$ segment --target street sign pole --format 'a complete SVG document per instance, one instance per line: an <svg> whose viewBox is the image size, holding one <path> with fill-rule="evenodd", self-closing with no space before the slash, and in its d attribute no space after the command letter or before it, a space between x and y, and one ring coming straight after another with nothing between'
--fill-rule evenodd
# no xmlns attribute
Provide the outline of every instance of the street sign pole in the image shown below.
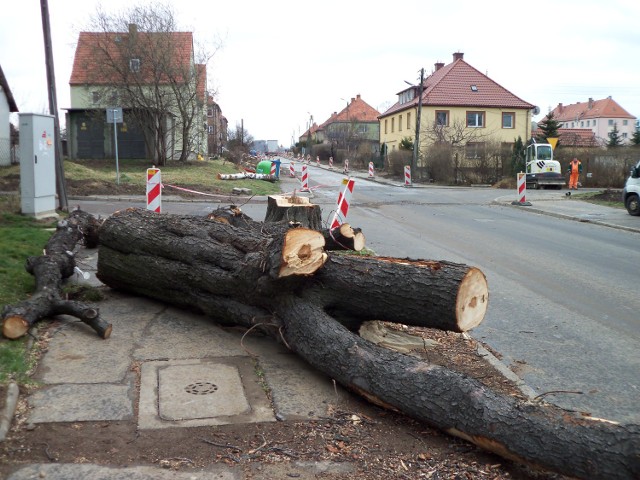
<svg viewBox="0 0 640 480"><path fill-rule="evenodd" d="M120 177L119 172L118 143L117 134L117 123L122 123L123 119L122 108L110 108L106 110L107 114L107 122L111 121L113 122L114 136L115 155L116 167L116 182L118 186L119 184Z"/></svg>

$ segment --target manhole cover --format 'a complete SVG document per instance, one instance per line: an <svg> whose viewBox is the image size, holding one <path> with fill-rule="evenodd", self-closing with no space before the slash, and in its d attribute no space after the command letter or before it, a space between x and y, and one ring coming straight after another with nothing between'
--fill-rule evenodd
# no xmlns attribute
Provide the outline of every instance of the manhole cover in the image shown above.
<svg viewBox="0 0 640 480"><path fill-rule="evenodd" d="M215 384L208 382L195 382L185 387L185 392L196 395L205 395L214 393L219 389Z"/></svg>

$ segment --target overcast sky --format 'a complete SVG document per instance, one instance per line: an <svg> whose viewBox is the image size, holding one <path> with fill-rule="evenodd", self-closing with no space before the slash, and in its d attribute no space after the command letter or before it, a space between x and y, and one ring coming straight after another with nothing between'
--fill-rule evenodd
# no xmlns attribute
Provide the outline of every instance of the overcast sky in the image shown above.
<svg viewBox="0 0 640 480"><path fill-rule="evenodd" d="M532 2L500 0L480 2L464 0L383 2L352 0L327 0L320 2L245 0L210 1L192 0L170 0L182 31L193 31L196 42L213 48L221 44L208 66L208 87L217 91L216 99L231 128L243 121L245 128L255 139L274 140L287 147L306 130L311 115L319 125L358 94L371 106L382 112L396 102L396 94L406 86L405 81L417 83L420 68L431 74L435 62L451 63L453 52L463 52L465 61L519 97L541 108L541 116L559 103L568 104L611 97L631 114L640 118L640 2L636 0L540 0ZM0 22L0 62L21 112L45 113L48 107L40 1L22 0L5 7ZM70 106L69 81L78 32L86 30L99 2L91 0L49 0L58 103L60 109ZM134 0L110 0L101 4L106 12L118 12L134 4L147 3Z"/></svg>

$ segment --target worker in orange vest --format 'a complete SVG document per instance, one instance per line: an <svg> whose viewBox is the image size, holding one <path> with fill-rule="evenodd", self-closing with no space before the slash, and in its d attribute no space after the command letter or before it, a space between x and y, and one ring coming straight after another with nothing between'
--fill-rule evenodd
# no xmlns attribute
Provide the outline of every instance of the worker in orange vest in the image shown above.
<svg viewBox="0 0 640 480"><path fill-rule="evenodd" d="M578 189L578 181L580 173L582 173L582 164L578 159L574 157L572 161L569 163L568 172L570 174L569 185L569 189Z"/></svg>

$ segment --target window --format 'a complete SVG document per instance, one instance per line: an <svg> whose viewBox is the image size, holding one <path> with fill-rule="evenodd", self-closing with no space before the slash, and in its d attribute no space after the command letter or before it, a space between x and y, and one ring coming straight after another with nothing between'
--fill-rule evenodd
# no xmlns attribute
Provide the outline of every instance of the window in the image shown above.
<svg viewBox="0 0 640 480"><path fill-rule="evenodd" d="M214 128L214 126L213 125L209 125L208 124L207 129L208 134L213 134L215 133Z"/></svg>
<svg viewBox="0 0 640 480"><path fill-rule="evenodd" d="M515 126L515 113L511 112L505 113L507 112L503 112L502 117L502 128L505 129L513 129Z"/></svg>
<svg viewBox="0 0 640 480"><path fill-rule="evenodd" d="M96 91L93 91L92 94L92 103L95 104L99 104L100 102L101 96L100 92Z"/></svg>
<svg viewBox="0 0 640 480"><path fill-rule="evenodd" d="M628 120L624 119L623 120L623 126L627 126L628 124Z"/></svg>
<svg viewBox="0 0 640 480"><path fill-rule="evenodd" d="M110 92L109 99L109 104L113 106L116 106L118 103L118 92L114 90L115 91Z"/></svg>
<svg viewBox="0 0 640 480"><path fill-rule="evenodd" d="M402 131L403 127L402 119L402 115L399 115L399 131Z"/></svg>
<svg viewBox="0 0 640 480"><path fill-rule="evenodd" d="M415 88L411 88L403 92L398 95L400 104L404 104L408 102L409 102L415 98L416 94Z"/></svg>
<svg viewBox="0 0 640 480"><path fill-rule="evenodd" d="M449 124L449 111L440 110L436 110L435 114L436 118L436 125L439 126L448 126Z"/></svg>
<svg viewBox="0 0 640 480"><path fill-rule="evenodd" d="M394 133L395 131L395 118L392 118L391 121L391 133Z"/></svg>
<svg viewBox="0 0 640 480"><path fill-rule="evenodd" d="M594 119L593 121L593 125L595 128L596 124L596 119Z"/></svg>
<svg viewBox="0 0 640 480"><path fill-rule="evenodd" d="M213 109L212 107L208 107L207 112L207 117L213 117Z"/></svg>
<svg viewBox="0 0 640 480"><path fill-rule="evenodd" d="M471 159L478 159L483 158L484 154L485 142L468 142L465 148L465 154L466 158Z"/></svg>
<svg viewBox="0 0 640 480"><path fill-rule="evenodd" d="M484 118L485 112L467 112L467 127L472 128L480 128L484 127Z"/></svg>
<svg viewBox="0 0 640 480"><path fill-rule="evenodd" d="M388 132L388 119L385 119L384 124L384 133L387 134Z"/></svg>
<svg viewBox="0 0 640 480"><path fill-rule="evenodd" d="M590 125L590 120L587 120L586 126L589 127Z"/></svg>
<svg viewBox="0 0 640 480"><path fill-rule="evenodd" d="M411 129L411 113L409 112L407 112L407 128L408 130Z"/></svg>
<svg viewBox="0 0 640 480"><path fill-rule="evenodd" d="M139 72L140 70L140 59L138 58L134 58L130 59L130 70L133 72Z"/></svg>
<svg viewBox="0 0 640 480"><path fill-rule="evenodd" d="M584 127L584 121L582 121L581 120L580 125L581 128Z"/></svg>
<svg viewBox="0 0 640 480"><path fill-rule="evenodd" d="M608 120L608 125L611 126L615 125L614 124L614 121L611 119Z"/></svg>

